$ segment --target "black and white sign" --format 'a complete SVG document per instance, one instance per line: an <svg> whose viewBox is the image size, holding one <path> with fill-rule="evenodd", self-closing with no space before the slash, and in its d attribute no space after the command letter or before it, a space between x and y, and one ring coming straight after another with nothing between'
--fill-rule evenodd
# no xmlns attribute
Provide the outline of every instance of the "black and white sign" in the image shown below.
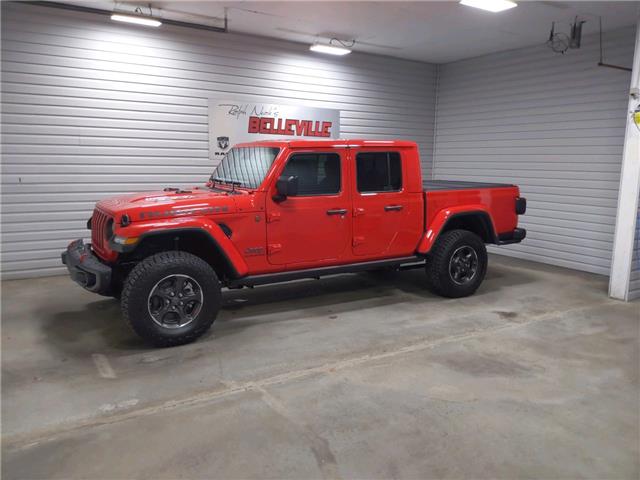
<svg viewBox="0 0 640 480"><path fill-rule="evenodd" d="M267 139L315 138L339 138L340 110L290 105L286 105L223 99L210 99L209 104L209 129L211 159L222 158L234 144Z"/></svg>

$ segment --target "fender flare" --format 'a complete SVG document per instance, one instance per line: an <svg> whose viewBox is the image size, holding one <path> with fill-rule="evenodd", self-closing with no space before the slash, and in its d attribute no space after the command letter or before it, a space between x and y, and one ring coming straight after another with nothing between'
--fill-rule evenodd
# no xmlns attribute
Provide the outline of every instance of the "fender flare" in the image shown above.
<svg viewBox="0 0 640 480"><path fill-rule="evenodd" d="M214 250L218 252L229 268L233 278L239 278L248 275L248 267L244 259L233 243L216 222L208 219L201 219L189 221L185 219L180 219L176 222L168 218L165 223L155 221L147 225L142 222L133 223L119 234L140 238L136 243L129 246L119 245L118 251L125 253L134 252L137 247L150 238L185 233L193 233L204 234ZM145 230L137 235L136 230Z"/></svg>
<svg viewBox="0 0 640 480"><path fill-rule="evenodd" d="M498 239L493 221L487 207L481 204L471 205L458 206L441 210L437 213L430 226L426 231L420 241L417 248L417 253L424 255L428 254L438 238L449 222L454 219L464 217L478 217L482 219L483 224L487 230L487 233L491 243L498 243Z"/></svg>

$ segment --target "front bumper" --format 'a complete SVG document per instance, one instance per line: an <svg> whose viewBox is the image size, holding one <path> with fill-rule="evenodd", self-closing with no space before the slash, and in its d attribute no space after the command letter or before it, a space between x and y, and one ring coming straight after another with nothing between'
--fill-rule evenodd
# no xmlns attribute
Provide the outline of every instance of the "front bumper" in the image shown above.
<svg viewBox="0 0 640 480"><path fill-rule="evenodd" d="M111 287L112 273L112 268L100 261L96 255L92 252L90 244L85 245L82 239L78 239L69 244L66 251L61 253L62 263L66 265L70 275L73 280L84 288L92 292L100 294L107 294Z"/></svg>

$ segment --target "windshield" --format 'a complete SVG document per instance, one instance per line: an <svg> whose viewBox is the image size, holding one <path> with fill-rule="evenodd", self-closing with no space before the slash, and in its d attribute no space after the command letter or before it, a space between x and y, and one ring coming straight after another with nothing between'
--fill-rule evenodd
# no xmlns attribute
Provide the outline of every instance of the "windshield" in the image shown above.
<svg viewBox="0 0 640 480"><path fill-rule="evenodd" d="M227 154L216 168L211 176L211 180L217 183L235 185L247 188L256 188L261 184L279 151L279 148L263 147L234 147Z"/></svg>

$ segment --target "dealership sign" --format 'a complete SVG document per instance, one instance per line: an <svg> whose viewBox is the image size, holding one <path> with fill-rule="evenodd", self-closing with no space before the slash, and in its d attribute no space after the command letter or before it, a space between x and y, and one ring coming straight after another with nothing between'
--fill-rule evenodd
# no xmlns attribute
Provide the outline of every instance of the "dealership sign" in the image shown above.
<svg viewBox="0 0 640 480"><path fill-rule="evenodd" d="M290 105L285 105L237 100L211 99L209 103L209 133L211 158L221 158L234 144L269 139L312 138L339 138L339 110Z"/></svg>

